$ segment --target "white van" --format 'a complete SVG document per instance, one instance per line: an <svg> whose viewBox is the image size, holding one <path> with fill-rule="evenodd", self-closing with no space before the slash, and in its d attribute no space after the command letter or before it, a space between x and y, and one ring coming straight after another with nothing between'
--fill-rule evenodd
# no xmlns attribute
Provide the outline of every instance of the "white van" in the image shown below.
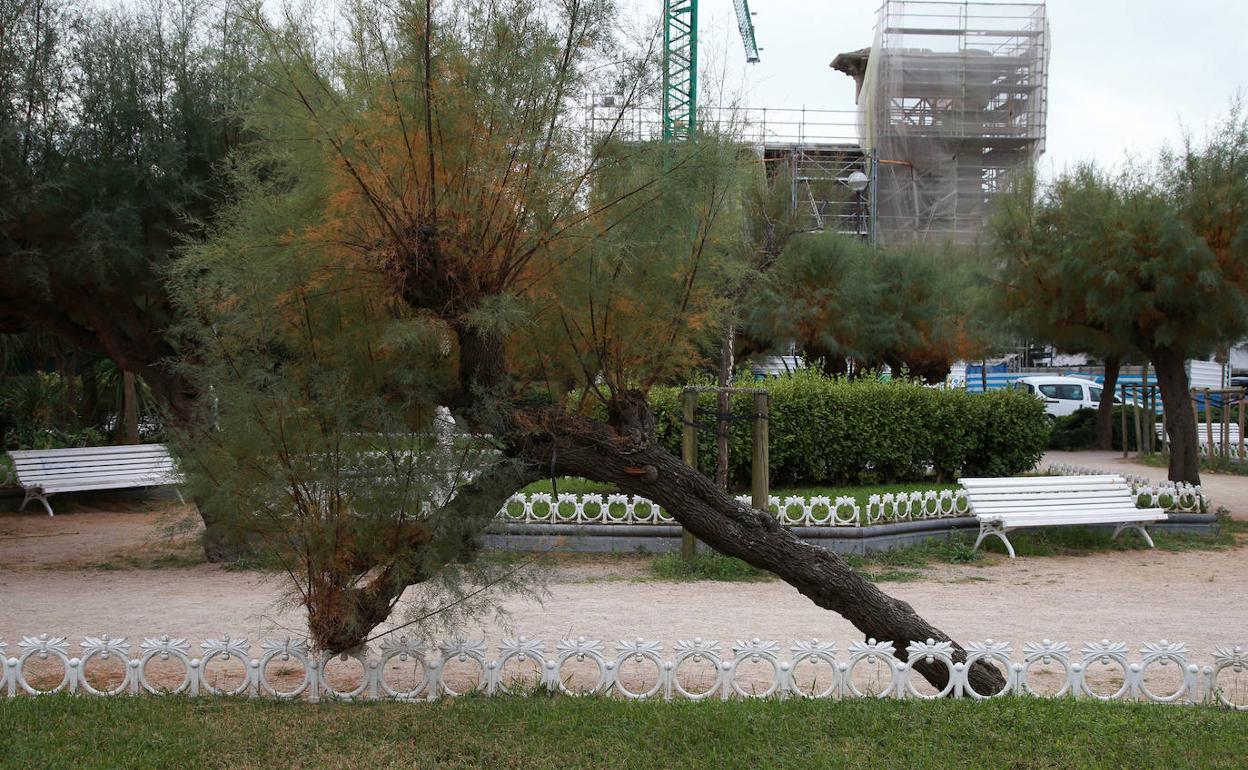
<svg viewBox="0 0 1248 770"><path fill-rule="evenodd" d="M1027 376L1014 381L1013 387L1036 395L1044 400L1047 413L1054 418L1068 415L1079 409L1086 408L1097 409L1103 390L1102 386L1085 378L1066 376Z"/></svg>

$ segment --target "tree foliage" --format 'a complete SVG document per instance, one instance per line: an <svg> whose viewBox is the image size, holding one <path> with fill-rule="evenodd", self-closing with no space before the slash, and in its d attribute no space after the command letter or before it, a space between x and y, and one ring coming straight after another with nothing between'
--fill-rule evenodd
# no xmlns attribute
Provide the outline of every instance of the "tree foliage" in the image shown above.
<svg viewBox="0 0 1248 770"><path fill-rule="evenodd" d="M949 637L863 579L836 555L806 547L767 513L744 507L659 446L644 390L695 365L694 355L724 324L732 293L750 269L741 246L750 181L759 166L728 137L707 133L673 148L627 139L620 133L629 104L654 88L653 43L622 45L612 4L600 0L465 0L455 3L349 4L335 38L303 18L250 17L264 50L253 69L262 86L245 125L258 139L238 161L238 194L205 241L177 265L175 286L186 335L208 350L185 369L205 397L183 447L202 488L221 484L261 536L283 550L310 614L316 644L333 652L353 648L387 617L405 590L470 557L478 537L509 494L544 475L584 476L654 500L714 548L780 574L822 606L839 611L871 636L901 640ZM623 94L617 125L588 135L578 106L583 93L607 90ZM435 403L451 408L461 438L439 445L419 438ZM412 479L403 489L369 489L370 461L385 478ZM472 470L452 478L464 442L474 449ZM1002 685L995 672L974 668L983 690ZM948 671L919 661L920 669L939 682Z"/></svg>
<svg viewBox="0 0 1248 770"><path fill-rule="evenodd" d="M1021 323L1059 344L1114 352L1139 351L1155 366L1166 410L1166 422L1172 445L1170 478L1195 483L1199 478L1194 417L1189 406L1186 360L1205 357L1245 337L1248 327L1248 121L1238 106L1201 142L1186 137L1181 151L1166 151L1152 168L1138 165L1118 176L1110 176L1091 166L1081 166L1039 189L1025 184L1009 198L993 224L1003 268L1004 303Z"/></svg>
<svg viewBox="0 0 1248 770"><path fill-rule="evenodd" d="M986 343L975 322L972 312L976 265L968 255L927 246L876 248L851 237L823 233L795 236L749 296L746 328L751 335L774 346L795 343L813 360L820 361L826 373L839 373L850 359L861 369L877 369L886 365L899 374L908 371L935 383L943 380L953 359L976 357Z"/></svg>
<svg viewBox="0 0 1248 770"><path fill-rule="evenodd" d="M111 358L119 367L142 376L175 418L189 414L190 386L164 365L181 347L164 333L173 319L162 275L184 238L199 232L227 191L219 166L240 137L229 116L247 96L240 70L247 42L232 12L192 0L138 9L85 7L60 0L0 2L0 264L0 328L13 332L36 328L55 334L66 346Z"/></svg>

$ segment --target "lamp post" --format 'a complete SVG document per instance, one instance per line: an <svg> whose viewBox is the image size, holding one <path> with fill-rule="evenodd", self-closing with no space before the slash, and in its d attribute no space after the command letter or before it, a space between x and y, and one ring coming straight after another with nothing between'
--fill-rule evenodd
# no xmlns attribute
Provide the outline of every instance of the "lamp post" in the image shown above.
<svg viewBox="0 0 1248 770"><path fill-rule="evenodd" d="M855 170L844 178L844 183L855 195L854 221L855 227L855 234L861 237L865 234L865 209L863 197L863 193L869 185L869 178L863 171Z"/></svg>

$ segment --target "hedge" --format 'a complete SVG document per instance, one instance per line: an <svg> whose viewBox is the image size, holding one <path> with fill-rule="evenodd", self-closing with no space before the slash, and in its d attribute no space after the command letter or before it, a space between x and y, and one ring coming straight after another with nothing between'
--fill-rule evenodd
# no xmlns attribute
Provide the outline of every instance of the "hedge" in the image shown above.
<svg viewBox="0 0 1248 770"><path fill-rule="evenodd" d="M955 389L932 389L917 383L871 379L830 379L813 372L801 372L766 381L770 395L770 474L772 486L806 486L892 483L930 478L930 470L941 482L960 476L1004 476L1030 471L1040 459L1048 442L1049 422L1040 399L1012 388L977 394ZM680 453L682 428L681 388L654 388L649 399L658 421L658 438L669 451ZM730 476L735 487L749 485L751 454L751 421L733 420L730 429ZM698 465L705 474L713 475L716 455L715 436L711 430L698 430ZM700 395L698 422L708 429L714 421L715 396L709 393ZM752 396L734 396L733 413L744 416L753 412Z"/></svg>
<svg viewBox="0 0 1248 770"><path fill-rule="evenodd" d="M1096 440L1096 422L1097 410L1092 408L1078 409L1071 414L1056 419L1053 423L1053 429L1049 444L1049 449L1075 451L1095 448ZM1122 413L1125 407L1127 413L1127 433L1130 452L1137 450L1134 409L1130 407L1115 406L1111 417L1112 439L1111 447L1115 450L1122 451ZM1140 417L1143 430L1147 431L1150 425L1154 425L1162 419L1161 415L1142 409ZM1160 449L1160 438L1156 443Z"/></svg>

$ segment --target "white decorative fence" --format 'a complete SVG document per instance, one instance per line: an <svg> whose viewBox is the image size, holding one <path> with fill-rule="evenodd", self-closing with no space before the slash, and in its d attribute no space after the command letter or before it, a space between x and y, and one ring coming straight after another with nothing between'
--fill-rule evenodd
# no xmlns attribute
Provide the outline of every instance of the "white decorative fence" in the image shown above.
<svg viewBox="0 0 1248 770"><path fill-rule="evenodd" d="M1114 474L1121 475L1131 485L1132 491L1137 499L1137 506L1143 508L1160 507L1172 512L1204 513L1208 511L1211 501L1203 492L1201 486L1180 482L1167 481L1155 484L1145 477L1123 474L1116 472L1063 464L1051 464L1048 471L1053 475L1095 475Z"/></svg>
<svg viewBox="0 0 1248 770"><path fill-rule="evenodd" d="M964 490L943 489L870 496L865 510L854 497L846 496L770 496L769 508L781 523L793 526L860 526L888 521L943 518L969 515L969 506ZM621 494L587 494L559 493L557 497L548 493L514 494L498 514L502 521L522 523L653 524L677 524L662 508L645 498ZM748 506L752 501L748 495L739 495L737 500Z"/></svg>
<svg viewBox="0 0 1248 770"><path fill-rule="evenodd" d="M852 496L770 496L769 509L783 525L807 527L857 527L889 522L960 517L971 515L965 489L931 490L870 495L865 508ZM673 524L677 523L661 507L644 498L624 494L522 493L512 496L497 515L501 521L530 524ZM1140 508L1162 507L1169 511L1199 513L1208 510L1208 503L1199 486L1170 483L1154 485L1146 478L1127 476ZM1063 465L1052 465L1049 472L1059 475L1092 475L1106 472ZM742 494L736 498L744 504L750 504L751 497Z"/></svg>
<svg viewBox="0 0 1248 770"><path fill-rule="evenodd" d="M384 640L374 655L369 652L339 656L312 653L301 639L264 640L255 653L249 641L226 636L201 643L196 657L188 640L166 636L145 639L135 651L125 638L85 637L74 655L66 637L23 637L16 657L4 658L0 687L10 698L61 692L98 696L142 695L239 696L315 701L364 699L431 700L475 691L488 695L534 692L539 685L548 692L641 699L711 699L783 697L842 698L936 698L951 695L980 699L1010 694L1187 704L1209 703L1248 712L1248 650L1240 646L1218 648L1208 663L1192 661L1184 644L1165 641L1143 645L1134 661L1126 644L1106 641L1084 644L1077 653L1066 643L1047 640L1024 644L1020 657L1007 641L966 644L967 662L955 662L949 642L910 643L903 661L892 642L860 641L850 644L843 659L835 642L812 640L793 643L785 656L776 641L742 640L723 650L719 642L697 638L678 642L667 652L659 641L620 640L609 653L601 641L582 638L559 640L551 653L542 641L520 637L504 640L490 658L483 642L456 640L433 647L405 638ZM967 666L981 660L993 665L1004 674L1006 686L997 693L979 693L968 683ZM931 687L913 667L923 661L945 667L951 676L942 690ZM524 686L506 673L512 663L529 664L536 676ZM335 660L356 662L360 673L348 678L326 672ZM111 662L123 670L105 683L88 669ZM209 670L233 661L243 672L227 680ZM389 675L402 667L419 672L415 682L395 683ZM174 667L156 676L148 670L155 664ZM449 668L466 664L471 672L446 673ZM710 669L703 677L692 675L687 667ZM39 663L46 669L36 676L26 669ZM626 664L639 669L623 674ZM571 666L589 667L572 674Z"/></svg>

